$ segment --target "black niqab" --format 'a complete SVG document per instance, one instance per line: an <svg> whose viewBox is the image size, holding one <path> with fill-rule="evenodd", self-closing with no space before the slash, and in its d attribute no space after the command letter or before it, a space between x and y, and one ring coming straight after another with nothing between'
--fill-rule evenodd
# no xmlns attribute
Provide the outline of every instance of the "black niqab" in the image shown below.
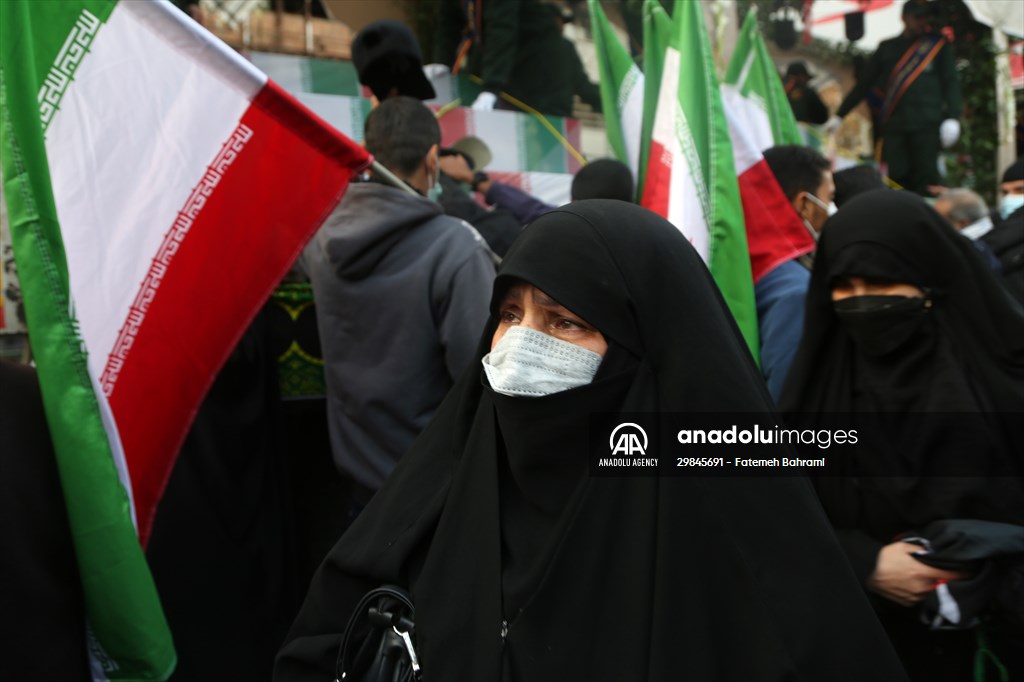
<svg viewBox="0 0 1024 682"><path fill-rule="evenodd" d="M819 496L860 579L865 582L874 571L879 551L901 534L920 535L929 524L952 518L1024 524L1024 439L1020 427L1024 413L1024 315L993 275L969 241L957 233L919 197L908 192L879 191L855 197L824 225L808 293L804 333L780 402L790 424L808 428L830 415L865 415L858 457L842 461L844 469L815 481ZM878 611L914 679L967 679L974 654L974 632L928 632L916 610L877 598ZM891 317L887 330L874 318L872 330L845 327L830 296L836 278L855 277L917 285L926 294L926 305L915 311L903 302L904 314ZM988 635L999 656L1010 652L993 638L1013 640L990 622ZM971 475L950 476L966 464ZM857 337L868 331L871 343Z"/></svg>
<svg viewBox="0 0 1024 682"><path fill-rule="evenodd" d="M969 244L919 197L907 192L873 192L855 198L825 225L808 293L805 331L782 398L783 410L804 426L818 413L883 415L864 425L887 429L876 438L875 460L851 463L861 473L889 474L888 480L860 481L855 494L852 480L822 482L818 488L827 511L840 526L859 526L881 540L943 518L973 518L1024 523L1024 495L1019 481L1006 474L1024 474L1024 439L1019 428L1024 405L1024 315ZM890 352L874 353L857 339L859 330L845 328L830 295L835 279L852 276L917 285L926 293L927 308L888 320L889 328L872 330L877 340L887 333L901 343ZM950 480L958 459L973 459L973 473L998 472L998 479ZM902 469L895 472L889 465L898 460ZM907 474L897 481L890 476L895 473ZM863 498L854 505L851 496Z"/></svg>
<svg viewBox="0 0 1024 682"><path fill-rule="evenodd" d="M409 586L417 608L417 642L426 680L713 680L717 681L905 679L806 481L796 478L600 478L587 474L588 435L581 425L589 412L658 413L674 412L767 413L772 408L763 382L706 268L678 230L654 214L624 202L593 200L573 204L538 218L511 248L499 271L493 302L517 279L533 284L602 332L610 346L593 384L535 400L493 394L477 365L465 373L384 487L324 561L278 661L275 680L314 680L330 674L348 614L364 591L386 581ZM477 353L487 353L497 320L494 307Z"/></svg>

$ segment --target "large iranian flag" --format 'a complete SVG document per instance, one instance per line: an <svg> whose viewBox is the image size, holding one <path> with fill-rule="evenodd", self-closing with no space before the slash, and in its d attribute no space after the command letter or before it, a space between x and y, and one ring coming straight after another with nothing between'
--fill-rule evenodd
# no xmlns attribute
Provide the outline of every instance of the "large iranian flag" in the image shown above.
<svg viewBox="0 0 1024 682"><path fill-rule="evenodd" d="M250 320L308 239L340 199L354 170L368 164L366 153L322 123L249 64L168 3L145 0L0 1L0 152L15 254L27 311L30 337L60 471L85 594L94 679L163 680L173 671L175 653L142 550L174 459L203 394Z"/></svg>
<svg viewBox="0 0 1024 682"><path fill-rule="evenodd" d="M721 89L723 103L732 143L735 165L743 207L753 277L755 282L780 264L809 252L815 248L815 241L787 199L763 156L762 151L779 144L802 144L802 139L781 82L757 26L756 9L752 8L747 14Z"/></svg>
<svg viewBox="0 0 1024 682"><path fill-rule="evenodd" d="M588 0L598 65L602 103L608 140L617 158L631 169L635 180L638 176L638 170L644 101L644 75L616 36L598 0Z"/></svg>
<svg viewBox="0 0 1024 682"><path fill-rule="evenodd" d="M749 256L732 149L700 2L677 3L672 38L665 55L657 108L653 127L650 154L641 204L667 218L685 235L707 264L754 357L758 357L758 329Z"/></svg>

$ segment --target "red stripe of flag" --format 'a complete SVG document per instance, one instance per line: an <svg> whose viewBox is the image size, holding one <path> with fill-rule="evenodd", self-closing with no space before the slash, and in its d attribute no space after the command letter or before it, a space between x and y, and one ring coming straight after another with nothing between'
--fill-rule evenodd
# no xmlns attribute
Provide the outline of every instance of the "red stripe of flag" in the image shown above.
<svg viewBox="0 0 1024 682"><path fill-rule="evenodd" d="M764 275L782 263L814 250L815 242L792 206L786 198L766 161L762 159L741 174L738 182L743 208L753 280L757 282Z"/></svg>
<svg viewBox="0 0 1024 682"><path fill-rule="evenodd" d="M671 165L671 157L663 145L653 138L650 142L650 151L647 172L641 201L641 205L663 217L668 217L670 195Z"/></svg>
<svg viewBox="0 0 1024 682"><path fill-rule="evenodd" d="M366 152L327 126L272 82L268 82L242 117L228 155L235 155L184 234L180 234L181 215L169 232L181 235L166 269L156 262L149 275L163 274L149 301L109 397L131 477L140 540L145 547L157 504L201 398L251 320L307 242L341 198L352 175L370 162ZM225 158L223 149L218 155L222 166ZM204 177L211 178L212 166Z"/></svg>

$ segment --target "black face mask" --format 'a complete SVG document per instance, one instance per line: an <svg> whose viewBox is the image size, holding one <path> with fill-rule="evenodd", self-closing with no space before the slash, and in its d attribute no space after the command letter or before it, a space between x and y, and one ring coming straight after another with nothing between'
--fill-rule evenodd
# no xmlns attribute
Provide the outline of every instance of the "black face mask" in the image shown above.
<svg viewBox="0 0 1024 682"><path fill-rule="evenodd" d="M880 357L901 349L921 327L932 307L932 299L889 295L865 295L842 299L833 303L834 309L845 331L864 354L871 357Z"/></svg>

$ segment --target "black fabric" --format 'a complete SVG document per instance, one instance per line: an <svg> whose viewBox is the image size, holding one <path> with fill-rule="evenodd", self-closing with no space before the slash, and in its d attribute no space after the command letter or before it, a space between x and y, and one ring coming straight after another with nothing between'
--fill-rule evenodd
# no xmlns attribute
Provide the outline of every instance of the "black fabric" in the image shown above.
<svg viewBox="0 0 1024 682"><path fill-rule="evenodd" d="M998 220L991 230L979 239L988 245L1000 264L1003 283L1017 301L1024 305L1024 207L1017 210L1004 220Z"/></svg>
<svg viewBox="0 0 1024 682"><path fill-rule="evenodd" d="M906 540L927 545L927 552L917 558L921 561L941 569L965 572L969 578L948 582L947 587L949 594L956 603L960 620L957 626L961 628L981 627L998 656L1011 673L1010 680L1017 680L1024 670L1024 589L1024 526L967 519L953 519L931 523L921 530L909 533ZM931 592L918 607L922 619L930 623L941 612L937 592ZM945 628L955 627L943 620Z"/></svg>
<svg viewBox="0 0 1024 682"><path fill-rule="evenodd" d="M216 682L233 679L266 679L273 666L273 651L281 644L300 602L301 587L297 583L297 560L281 435L275 357L270 354L269 316L265 307L246 331L207 394L179 454L158 511L146 553L178 653L178 667L170 680L185 682Z"/></svg>
<svg viewBox="0 0 1024 682"><path fill-rule="evenodd" d="M846 333L853 341L859 353L866 356L877 357L893 353L904 353L908 345L914 344L927 326L932 303L931 299L925 298L897 296L856 296L835 302L834 308Z"/></svg>
<svg viewBox="0 0 1024 682"><path fill-rule="evenodd" d="M834 201L837 207L841 208L856 195L877 189L888 188L877 171L872 166L865 164L838 171L833 174L835 185Z"/></svg>
<svg viewBox="0 0 1024 682"><path fill-rule="evenodd" d="M488 390L477 363L462 376L410 452L322 565L276 664L276 681L328 679L347 616L364 591L386 581L409 586L417 612L417 637L425 681L706 680L905 680L806 481L798 478L604 478L588 476L579 458L591 455L581 423L589 411L769 413L771 403L758 372L706 268L676 228L647 210L620 201L593 200L575 203L537 218L511 248L496 279L494 303L516 279L529 281L601 331L610 345L593 384L539 399L511 399ZM476 357L487 353L497 321L493 305Z"/></svg>
<svg viewBox="0 0 1024 682"><path fill-rule="evenodd" d="M83 595L61 486L35 370L0 359L0 537L0 543L5 549L0 564L0 630L5 656L1 667L5 680L63 680L85 682L92 679L89 673Z"/></svg>
<svg viewBox="0 0 1024 682"><path fill-rule="evenodd" d="M908 192L874 191L855 197L824 225L808 293L804 333L780 403L789 421L810 428L824 419L823 414L873 414L871 431L860 435L871 443L873 457L843 462L845 475L818 479L815 487L861 580L869 578L879 550L898 535L943 519L962 518L1021 524L1024 520L1024 438L1020 426L1024 413L1024 315L972 246L921 199ZM909 280L925 290L930 307L903 316L901 324L910 325L894 352L868 353L847 330L831 299L832 282L843 276L863 276L890 282ZM936 655L941 634L931 640L910 609L879 601L880 612L902 655L924 659ZM1017 476L954 478L940 475L968 457L973 469ZM952 656L972 654L972 646L948 646ZM895 462L903 477L869 475L894 472ZM924 669L910 663L912 677ZM894 333L890 326L877 335Z"/></svg>
<svg viewBox="0 0 1024 682"><path fill-rule="evenodd" d="M1019 577L1024 571L1024 526L975 520L954 519L931 523L922 530L909 533L902 539L924 545L925 551L918 559L929 565L946 570L965 572L970 575L970 579L951 581L947 586L960 608L960 626L968 626L985 616L991 607L1004 611L1020 636L1024 638L1024 593L1015 589L1020 583ZM933 592L920 606L930 621L939 610L939 600Z"/></svg>

